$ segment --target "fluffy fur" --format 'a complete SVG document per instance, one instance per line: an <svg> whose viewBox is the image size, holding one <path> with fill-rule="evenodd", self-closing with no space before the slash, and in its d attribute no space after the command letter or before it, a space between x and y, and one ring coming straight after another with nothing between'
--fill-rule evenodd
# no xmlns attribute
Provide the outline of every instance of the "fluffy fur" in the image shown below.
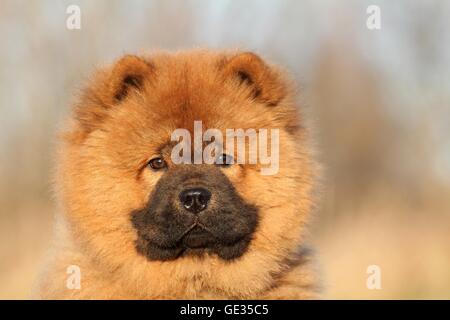
<svg viewBox="0 0 450 320"><path fill-rule="evenodd" d="M38 297L46 299L292 299L317 297L317 281L308 251L304 246L304 236L312 205L311 193L316 170L308 149L306 131L296 107L293 86L279 69L266 63L255 54L243 52L213 52L206 49L173 53L156 53L146 56L125 56L112 65L98 71L83 91L63 132L57 161L56 190L62 209L58 221L58 235L55 252L40 282ZM280 129L280 167L277 175L260 175L260 165L234 165L222 170L241 198L258 209L258 224L246 252L237 259L225 260L214 254L199 256L184 256L168 261L151 261L136 250L137 233L132 223L132 213L144 208L152 192L164 173L149 171L145 164L154 156L166 152L160 148L169 141L171 132L178 127L192 129L194 120L203 120L203 128L276 128ZM66 271L69 265L78 265L81 271L81 289L67 289L66 282L69 276Z"/></svg>

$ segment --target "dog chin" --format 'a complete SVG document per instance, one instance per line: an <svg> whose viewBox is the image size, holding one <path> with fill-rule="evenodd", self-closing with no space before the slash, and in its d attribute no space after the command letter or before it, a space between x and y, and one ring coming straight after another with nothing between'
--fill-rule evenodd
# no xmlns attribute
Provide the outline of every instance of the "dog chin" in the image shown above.
<svg viewBox="0 0 450 320"><path fill-rule="evenodd" d="M216 255L224 260L233 260L242 256L246 251L251 240L251 235L247 235L235 240L231 243L229 242L225 244L208 232L200 227L196 226L188 232L173 246L162 247L151 242L150 240L142 238L138 239L138 250L140 254L142 254L152 261L168 261L175 260L181 257L193 256L202 258L209 255Z"/></svg>

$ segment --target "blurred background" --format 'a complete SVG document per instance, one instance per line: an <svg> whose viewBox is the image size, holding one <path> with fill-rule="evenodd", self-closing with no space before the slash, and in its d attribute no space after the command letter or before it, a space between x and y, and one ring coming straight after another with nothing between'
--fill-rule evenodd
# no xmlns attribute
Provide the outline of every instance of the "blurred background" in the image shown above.
<svg viewBox="0 0 450 320"><path fill-rule="evenodd" d="M313 126L319 158L324 166L323 188L310 233L323 269L326 298L397 299L450 299L450 1L423 1L419 0L385 1L294 0L252 1L207 0L110 1L0 0L0 298L27 298L51 238L55 208L51 191L51 173L57 127L68 113L76 89L95 67L123 54L158 48L174 50L194 47L241 48L254 51L289 70L297 80L300 88L300 104ZM67 7L75 3L81 10L81 30L66 29ZM381 270L381 290L371 290L366 287L368 265L378 265ZM366 25L368 5L379 5L381 16L381 30L369 30Z"/></svg>

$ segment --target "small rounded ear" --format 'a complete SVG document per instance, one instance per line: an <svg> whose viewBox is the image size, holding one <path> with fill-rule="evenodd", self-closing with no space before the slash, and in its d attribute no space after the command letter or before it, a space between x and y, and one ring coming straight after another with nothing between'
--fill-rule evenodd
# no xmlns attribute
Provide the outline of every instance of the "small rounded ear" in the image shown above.
<svg viewBox="0 0 450 320"><path fill-rule="evenodd" d="M79 136L84 137L93 130L95 130L107 115L110 109L127 97L132 89L138 90L142 88L146 79L152 78L154 72L154 68L152 64L139 57L131 55L126 55L109 68L98 71L83 91L82 91L74 109L75 114L75 118L80 126L82 134Z"/></svg>
<svg viewBox="0 0 450 320"><path fill-rule="evenodd" d="M117 62L111 71L109 87L109 95L112 103L116 103L122 101L129 93L131 89L141 89L145 78L147 78L153 72L153 66L148 62L134 55L126 55Z"/></svg>
<svg viewBox="0 0 450 320"><path fill-rule="evenodd" d="M280 73L276 70L270 67L257 55L251 52L244 52L236 55L225 61L223 68L226 77L238 79L241 85L249 86L251 90L252 98L264 102L271 106L277 105L282 98L286 95L286 86L282 80Z"/></svg>

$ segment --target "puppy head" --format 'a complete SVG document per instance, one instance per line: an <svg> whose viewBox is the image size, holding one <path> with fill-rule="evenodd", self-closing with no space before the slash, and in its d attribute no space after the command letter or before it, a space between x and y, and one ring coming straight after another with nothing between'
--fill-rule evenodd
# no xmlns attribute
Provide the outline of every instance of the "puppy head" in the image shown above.
<svg viewBox="0 0 450 320"><path fill-rule="evenodd" d="M155 283L155 276L184 278L201 277L204 285L231 292L261 290L269 283L270 276L282 268L281 264L299 245L310 208L312 168L305 143L305 132L294 104L290 85L276 68L267 64L254 53L191 51L172 54L160 53L145 57L125 56L112 66L98 71L79 99L68 129L65 133L59 160L58 183L64 207L76 241L103 267L142 279L148 276ZM171 138L173 131L181 128L195 136L195 121L201 121L203 131L213 128L225 134L227 129L279 130L279 168L274 175L263 175L264 163L231 164L227 162L180 164L173 160L172 153L176 143ZM236 149L231 154L221 153L215 156L236 158ZM246 155L251 154L249 140L244 140ZM193 148L192 160L196 152Z"/></svg>

